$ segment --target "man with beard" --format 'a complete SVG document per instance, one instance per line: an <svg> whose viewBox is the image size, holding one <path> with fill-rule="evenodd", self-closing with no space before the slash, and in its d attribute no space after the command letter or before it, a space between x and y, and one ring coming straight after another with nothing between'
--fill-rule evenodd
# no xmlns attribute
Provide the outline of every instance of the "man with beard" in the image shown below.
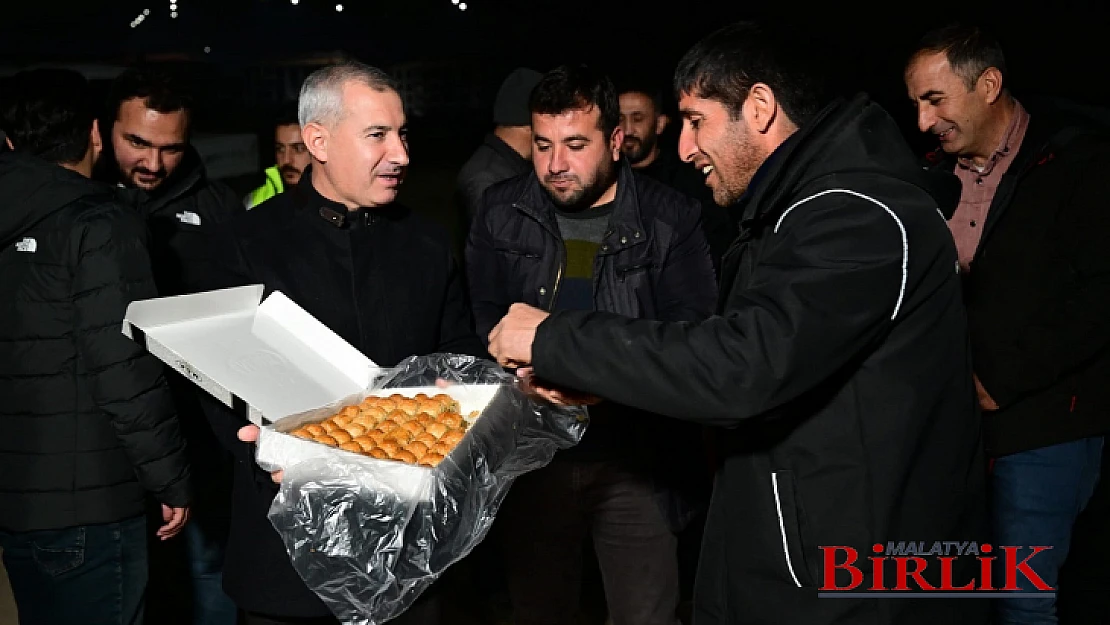
<svg viewBox="0 0 1110 625"><path fill-rule="evenodd" d="M670 120L664 111L661 94L644 84L630 82L622 86L619 96L621 129L625 132L621 151L634 170L670 186L700 202L702 211L702 226L709 244L715 270L719 274L721 258L738 233L736 220L731 219L726 209L715 203L702 175L691 164L680 161L675 150L664 150L659 141Z"/></svg>
<svg viewBox="0 0 1110 625"><path fill-rule="evenodd" d="M132 68L119 75L111 87L109 103L109 148L101 162L104 177L117 185L121 200L134 207L145 221L150 234L151 263L159 296L174 296L199 291L212 270L208 239L214 226L243 211L241 202L227 186L208 179L199 155L188 143L191 117L190 101L181 86L168 75L152 69ZM198 388L178 372L167 366L167 377L188 444L195 479L198 485L193 519L184 533L192 597L193 623L209 625L234 624L236 616L234 605L222 590L221 571L226 534L230 487L230 461L212 435L198 403Z"/></svg>
<svg viewBox="0 0 1110 625"><path fill-rule="evenodd" d="M299 100L299 118L312 162L296 187L270 200L264 208L248 212L221 229L217 250L224 276L212 287L264 284L267 294L279 290L379 366L392 367L410 355L452 353L486 355L475 333L460 270L455 262L446 231L395 201L409 164L406 117L396 82L379 69L351 61L317 70L304 81ZM284 545L266 515L278 490L268 474L255 464L250 447L236 439L240 427L255 441L258 429L213 400L208 400L213 425L224 444L236 455L233 516L225 570L225 587L246 615L246 625L338 625L326 606L305 584L291 564ZM436 584L395 621L396 625L439 622Z"/></svg>
<svg viewBox="0 0 1110 625"><path fill-rule="evenodd" d="M977 558L921 555L909 584L922 598L874 598L843 590L825 599L818 589L890 588L902 580L893 561L879 557L881 580L869 563L854 570L821 566L831 556L841 565L852 548L861 562L890 541L983 541L986 526L985 473L955 246L937 204L957 181L948 173L934 179L919 167L892 118L864 94L823 104L816 76L794 34L745 23L726 27L696 44L680 61L673 81L684 120L679 154L704 173L719 205L737 203L743 233L724 260L719 316L681 323L629 318L602 311L544 310L518 303L490 334L490 352L505 366L529 367L533 383L568 389L559 396L587 393L671 417L715 426L722 457L715 480L695 589L694 622L700 625L784 623L812 625L981 624L988 620L987 599L928 597L943 577L958 589L978 575Z"/></svg>
<svg viewBox="0 0 1110 625"><path fill-rule="evenodd" d="M551 310L609 312L636 318L681 321L699 320L711 313L717 291L708 246L700 226L698 203L671 188L634 172L621 155L622 135L616 91L608 78L585 67L561 67L547 73L534 89L530 101L533 142L533 171L492 186L486 193L469 235L466 259L477 328L484 337L516 301ZM676 534L690 519L690 507L674 487L692 467L705 466L685 455L698 447L698 430L681 428L658 429L661 421L648 412L605 401L591 407L591 428L577 447L557 454L551 465L522 477L506 500L500 521L515 624L571 623L578 607L583 541L591 535L600 565L612 621L645 625L675 625L679 593Z"/></svg>
<svg viewBox="0 0 1110 625"><path fill-rule="evenodd" d="M286 188L295 186L299 181L304 171L311 162L311 156L303 140L295 106L291 106L278 120L274 132L274 143L275 165L265 170L266 180L264 184L250 193L244 201L244 205L248 210L257 206L272 197L283 192Z"/></svg>

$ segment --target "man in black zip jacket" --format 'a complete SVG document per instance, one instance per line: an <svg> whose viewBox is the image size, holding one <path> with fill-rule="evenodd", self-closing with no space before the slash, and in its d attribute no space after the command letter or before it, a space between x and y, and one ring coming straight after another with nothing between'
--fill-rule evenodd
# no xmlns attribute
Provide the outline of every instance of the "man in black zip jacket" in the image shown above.
<svg viewBox="0 0 1110 625"><path fill-rule="evenodd" d="M149 232L151 261L159 296L172 296L196 292L212 269L209 243L213 227L245 211L239 199L227 186L208 178L198 153L188 143L192 110L186 91L171 76L152 69L132 68L119 75L112 85L108 104L110 147L102 163L105 178L116 185L120 197L144 218ZM235 606L222 591L221 570L227 530L231 475L229 457L213 436L198 403L198 388L177 371L167 367L167 377L189 446L198 492L192 523L185 533L185 557L190 588L192 622L196 625L235 625ZM168 553L160 562L173 562Z"/></svg>
<svg viewBox="0 0 1110 625"><path fill-rule="evenodd" d="M146 495L158 500L166 524L156 533L164 540L177 534L188 520L190 481L186 452L161 364L120 332L128 303L156 296L141 219L117 201L107 186L88 180L101 143L87 84L79 74L62 70L39 70L15 76L0 118L17 150L0 153L0 340L0 431L0 545L22 623L142 625L148 576Z"/></svg>
<svg viewBox="0 0 1110 625"><path fill-rule="evenodd" d="M561 311L551 314L518 304L490 335L490 351L502 364L534 366L534 375L550 383L678 418L717 426L722 455L707 520L695 592L694 621L699 624L918 625L986 623L986 600L931 597L929 588L940 588L944 555L952 556L950 585L963 586L979 573L975 553L929 549L907 566L922 573L914 580L889 557L879 561L881 580L868 558L900 542L983 541L985 473L954 246L931 187L890 116L863 95L821 106L811 73L794 57L793 35L740 23L710 35L685 55L674 76L684 121L679 153L705 174L719 205L738 202L742 233L724 259L718 314L705 321L677 323L623 318L604 312ZM911 597L887 598L851 594L876 588L880 596L904 582Z"/></svg>
<svg viewBox="0 0 1110 625"><path fill-rule="evenodd" d="M479 333L485 337L514 303L523 302L550 310L603 310L635 318L694 321L710 315L718 292L698 201L632 170L621 154L623 134L615 88L608 78L586 67L563 66L547 73L531 93L534 171L493 186L485 194L469 238L466 257L469 284ZM583 540L591 537L599 562L612 621L645 625L674 625L680 593L676 535L691 519L700 486L709 490L705 456L698 453L701 432L695 427L676 428L655 415L608 401L590 407L591 427L580 444L557 454L551 465L523 477L506 501L500 522L514 622L524 625L571 622L578 608Z"/></svg>
<svg viewBox="0 0 1110 625"><path fill-rule="evenodd" d="M438 353L486 354L475 333L459 268L454 259L446 231L394 201L409 164L405 112L394 80L380 70L351 61L316 71L303 83L299 104L302 135L314 160L297 185L222 227L216 253L223 271L213 288L262 283L267 293L279 290L378 365L392 368L408 356ZM248 424L243 414L233 414L211 400L211 417L218 437L236 456L231 531L225 567L225 588L246 615L246 625L337 623L325 604L303 583L266 515L278 488L254 462L251 448L237 438L237 431ZM432 625L438 621L435 585L404 614L390 623Z"/></svg>
<svg viewBox="0 0 1110 625"><path fill-rule="evenodd" d="M1033 100L1019 102L1007 91L1005 61L999 44L977 27L952 25L927 34L905 68L906 88L917 107L919 128L938 137L942 147L934 155L934 168L955 171L964 186L960 204L949 224L959 251L969 320L975 378L984 417L985 450L993 460L991 482L993 530L1000 544L1023 546L1022 558L1033 555L1032 546L1052 546L1028 563L1045 584L1054 587L1067 553L1075 520L1090 499L1100 474L1104 435L1110 428L1110 256L1105 251L1110 237L1110 137L1087 120ZM1054 596L1001 599L998 606L1000 623L1056 623ZM1032 579L1020 577L1021 587L1030 593L1039 590Z"/></svg>

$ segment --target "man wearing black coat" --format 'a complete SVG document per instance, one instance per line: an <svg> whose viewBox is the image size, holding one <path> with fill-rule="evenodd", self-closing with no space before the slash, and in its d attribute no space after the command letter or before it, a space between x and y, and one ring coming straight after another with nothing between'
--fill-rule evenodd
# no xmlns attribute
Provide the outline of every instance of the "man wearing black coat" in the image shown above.
<svg viewBox="0 0 1110 625"><path fill-rule="evenodd" d="M190 98L183 86L170 75L154 69L131 68L115 78L109 100L109 148L101 163L103 178L117 184L118 195L145 219L149 233L151 264L160 297L196 293L213 270L209 244L215 226L246 210L231 189L209 177L196 150L188 144L192 114ZM198 486L193 521L184 534L190 593L193 625L235 625L234 603L221 591L221 568L226 540L230 487L230 458L215 440L198 404L200 390L177 371L167 367L167 377L189 446L190 458Z"/></svg>
<svg viewBox="0 0 1110 625"><path fill-rule="evenodd" d="M475 334L460 271L454 259L446 232L394 201L409 164L405 111L393 79L378 69L351 62L321 69L309 76L302 87L299 104L303 138L314 160L298 185L228 224L221 233L217 255L225 272L218 286L264 283L267 292L280 291L381 367L392 367L408 356L440 352L485 355ZM242 416L217 409L212 416L217 434L236 456L233 517L225 570L225 588L247 615L247 624L296 623L336 623L326 606L301 580L266 515L278 488L254 462L250 447L236 438L238 430L248 424ZM396 623L436 623L435 598L424 596Z"/></svg>
<svg viewBox="0 0 1110 625"><path fill-rule="evenodd" d="M518 303L490 335L490 350L504 365L528 365L547 383L716 427L722 455L707 520L695 592L694 619L699 625L784 623L814 625L985 624L987 601L928 596L941 581L942 553L925 553L910 566L921 572L921 580L907 579L910 597L886 598L851 594L877 586L890 589L903 580L889 557L879 580L867 559L892 541L983 541L985 474L954 246L930 186L889 115L863 95L821 106L811 73L797 59L792 35L741 23L711 34L685 55L675 74L684 122L679 153L703 172L720 206L738 202L742 233L724 258L718 315L702 322L672 323L624 318L603 312L566 311L549 314ZM959 587L978 575L976 555L953 554L949 582Z"/></svg>
<svg viewBox="0 0 1110 625"><path fill-rule="evenodd" d="M40 70L16 76L0 116L17 150L0 153L0 373L0 545L22 622L141 625L148 577L146 495L158 500L166 525L156 532L164 540L177 534L187 521L191 487L185 447L161 364L120 332L128 303L156 296L142 221L117 201L107 186L88 180L101 143L86 82L79 74L60 70Z"/></svg>
<svg viewBox="0 0 1110 625"><path fill-rule="evenodd" d="M468 280L479 333L485 337L516 301L552 310L606 311L634 318L686 321L702 320L711 313L718 292L698 201L632 170L622 155L617 94L609 78L585 66L563 66L547 73L532 92L533 172L492 186L486 193L467 245ZM700 431L694 427L678 428L650 412L605 401L590 408L591 424L580 445L557 454L552 464L522 478L507 499L500 524L515 622L521 625L569 622L575 613L582 575L581 550L588 536L598 557L610 613L615 623L674 625L680 593L676 535L689 522L698 498L698 486L707 485L706 459L698 450Z"/></svg>

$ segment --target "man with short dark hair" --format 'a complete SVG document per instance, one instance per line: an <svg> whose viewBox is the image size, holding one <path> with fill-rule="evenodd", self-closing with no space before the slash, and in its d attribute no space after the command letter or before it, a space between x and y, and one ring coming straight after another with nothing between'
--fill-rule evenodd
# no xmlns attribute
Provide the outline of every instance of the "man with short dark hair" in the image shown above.
<svg viewBox="0 0 1110 625"><path fill-rule="evenodd" d="M738 233L738 226L725 209L715 203L703 177L691 164L680 161L675 150L664 150L659 141L670 120L663 108L662 95L646 84L631 81L621 86L619 93L621 127L624 132L623 153L634 170L653 178L699 201L702 212L702 226L709 244L715 270L719 274L721 259Z"/></svg>
<svg viewBox="0 0 1110 625"><path fill-rule="evenodd" d="M160 503L164 525L156 532L163 541L178 534L188 521L191 487L185 447L161 364L120 332L128 303L156 296L142 221L104 186L88 179L102 145L87 83L78 73L62 70L36 70L15 75L0 111L0 124L9 134L0 141L16 150L0 152L0 344L0 431L0 546L22 623L142 625L148 576L146 495Z"/></svg>
<svg viewBox="0 0 1110 625"><path fill-rule="evenodd" d="M132 68L119 75L110 89L109 108L111 151L104 160L106 179L117 184L118 195L145 219L150 235L150 255L159 297L196 293L213 270L209 242L213 227L244 211L240 200L227 186L208 178L198 153L188 144L192 114L191 100L183 85L170 74L151 68ZM236 618L234 605L222 591L221 570L226 539L230 488L230 459L215 440L199 406L196 386L174 369L167 367L167 376L187 440L198 489L193 521L185 532L186 556L191 584L193 622L197 625L232 625Z"/></svg>
<svg viewBox="0 0 1110 625"><path fill-rule="evenodd" d="M976 386L983 411L986 451L994 459L991 475L993 531L999 544L1022 546L1021 558L1033 555L1032 546L1052 546L1030 560L1029 567L1049 585L1056 588L1059 570L1067 555L1075 521L1090 500L1099 477L1105 435L1110 426L1110 258L1104 249L1110 237L1110 142L1104 129L1048 103L1020 102L1008 90L1005 59L999 43L978 27L954 24L925 35L904 70L908 93L917 108L919 129L938 138L941 148L932 155L934 168L955 172L963 184L962 198L949 224L957 246L965 286ZM1000 624L1057 623L1054 596L1002 598L998 603ZM1032 580L1019 575L1021 589L1035 593Z"/></svg>
<svg viewBox="0 0 1110 625"><path fill-rule="evenodd" d="M938 207L936 181L920 169L890 115L863 95L823 105L820 86L793 34L744 22L721 29L696 44L679 63L674 80L684 121L679 154L704 174L719 205L733 204L742 218L740 239L724 260L719 317L680 323L627 318L600 311L543 311L518 303L490 334L490 352L504 365L526 367L547 387L588 394L681 419L715 426L722 454L709 511L695 591L694 622L703 625L784 623L812 625L982 624L989 605L982 599L879 599L842 592L823 599L818 590L890 588L900 581L894 561L879 560L881 580L867 559L889 541L983 541L985 476L954 246ZM980 563L971 555L944 562L942 556L921 554L914 578L935 587L942 578L959 587L977 575Z"/></svg>
<svg viewBox="0 0 1110 625"><path fill-rule="evenodd" d="M274 132L274 145L275 165L265 170L265 183L246 196L244 204L248 210L257 206L268 199L283 192L287 188L295 186L299 181L302 174L311 162L311 157L301 135L301 130L295 106L290 106L277 119Z"/></svg>
<svg viewBox="0 0 1110 625"><path fill-rule="evenodd" d="M634 172L621 153L622 135L616 91L608 78L588 68L564 66L547 73L531 93L533 171L495 185L487 191L471 231L465 257L478 331L484 337L515 302L526 302L549 310L606 311L637 318L692 322L710 315L716 295L715 280L696 201L669 187ZM591 426L579 446L559 453L549 466L520 478L504 504L500 527L505 537L505 559L515 624L570 623L578 607L583 541L590 536L600 563L607 601L613 623L676 625L679 588L676 533L690 520L690 507L675 487L705 463L698 460L698 430L660 427L660 417L606 401L590 408Z"/></svg>

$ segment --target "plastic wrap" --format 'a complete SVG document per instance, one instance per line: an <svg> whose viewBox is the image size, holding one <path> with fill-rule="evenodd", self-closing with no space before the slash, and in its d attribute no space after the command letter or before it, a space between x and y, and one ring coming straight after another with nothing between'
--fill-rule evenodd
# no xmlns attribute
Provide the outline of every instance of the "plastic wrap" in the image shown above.
<svg viewBox="0 0 1110 625"><path fill-rule="evenodd" d="M515 477L547 465L557 450L573 446L580 440L588 423L584 409L559 408L525 394L516 378L493 363L467 356L439 354L410 358L377 379L367 393L306 414L283 419L264 430L259 445L259 463L271 471L280 464L286 473L268 516L284 542L295 570L343 623L366 625L381 623L399 615L452 564L465 556L485 537ZM391 389L437 388L459 398L465 412L469 398L487 403L456 448L435 469L358 456L281 434L309 419L322 418L339 407ZM312 453L291 456L283 446L295 444ZM295 456L300 460L290 466L287 459Z"/></svg>

